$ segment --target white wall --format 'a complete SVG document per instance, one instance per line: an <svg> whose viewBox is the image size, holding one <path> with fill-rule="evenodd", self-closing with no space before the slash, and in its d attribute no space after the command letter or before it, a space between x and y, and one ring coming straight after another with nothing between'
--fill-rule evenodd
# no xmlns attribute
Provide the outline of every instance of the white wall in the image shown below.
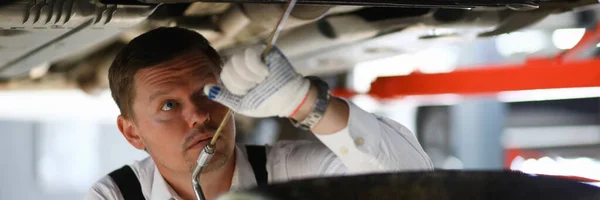
<svg viewBox="0 0 600 200"><path fill-rule="evenodd" d="M117 130L114 124L105 124L87 121L20 121L2 120L0 124L0 189L0 199L43 199L56 200L82 199L85 193L95 181L109 172L123 165L147 156L145 152L136 150L129 145Z"/></svg>

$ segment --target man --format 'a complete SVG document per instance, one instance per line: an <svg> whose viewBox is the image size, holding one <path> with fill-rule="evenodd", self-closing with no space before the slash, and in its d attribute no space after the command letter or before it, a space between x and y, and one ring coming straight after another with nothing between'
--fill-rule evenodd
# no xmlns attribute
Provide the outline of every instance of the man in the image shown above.
<svg viewBox="0 0 600 200"><path fill-rule="evenodd" d="M133 193L146 199L160 200L175 199L196 199L191 184L191 172L202 149L209 141L230 107L236 113L253 117L271 117L275 116L288 118L299 127L310 129L321 142L280 142L262 152L267 162L257 164L256 159L250 158L248 148L234 143L235 130L233 117L229 120L216 143L216 152L206 169L202 172L200 180L206 199L213 199L230 190L252 187L258 183L282 181L317 176L404 170L428 170L433 168L431 162L409 130L392 120L367 113L348 101L334 97L328 98L326 86L317 80L306 78L295 72L284 56L275 47L263 62L261 56L264 46L254 46L236 54L222 67L221 58L204 37L195 32L179 28L158 28L141 35L133 40L118 54L109 70L110 89L121 114L117 119L118 128L128 142L135 148L148 151L150 157L114 172L98 181L88 193L87 199L120 199ZM137 185L138 180L140 186L131 188L126 186ZM127 174L123 169L131 169Z"/></svg>

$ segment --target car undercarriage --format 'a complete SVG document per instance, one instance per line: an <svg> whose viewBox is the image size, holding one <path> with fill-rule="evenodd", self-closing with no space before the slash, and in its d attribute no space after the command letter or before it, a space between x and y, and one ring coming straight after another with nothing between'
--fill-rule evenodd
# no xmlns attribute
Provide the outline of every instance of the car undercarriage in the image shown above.
<svg viewBox="0 0 600 200"><path fill-rule="evenodd" d="M90 93L98 89L107 88L107 70L115 55L129 40L146 31L161 26L178 26L194 30L204 35L225 58L234 50L264 41L284 10L284 0L212 0L206 1L178 0L11 0L0 3L0 89L55 89L78 88ZM276 45L286 54L299 73L307 75L332 75L346 72L358 63L390 56L418 51L436 46L458 43L484 37L490 37L523 29L551 15L576 10L583 10L599 2L595 0L506 0L500 1L478 0L457 1L437 0L418 1L408 0L298 0L298 4L293 11Z"/></svg>

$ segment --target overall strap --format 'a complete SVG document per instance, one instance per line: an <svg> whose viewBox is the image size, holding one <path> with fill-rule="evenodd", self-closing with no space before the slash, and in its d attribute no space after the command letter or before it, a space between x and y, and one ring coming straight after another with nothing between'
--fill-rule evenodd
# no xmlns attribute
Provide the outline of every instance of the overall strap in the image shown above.
<svg viewBox="0 0 600 200"><path fill-rule="evenodd" d="M119 189L122 195L125 200L145 200L142 191L140 183L137 177L133 171L130 166L126 165L110 173L109 175L115 183Z"/></svg>
<svg viewBox="0 0 600 200"><path fill-rule="evenodd" d="M254 172L257 183L260 186L267 185L268 183L268 174L266 168L266 150L265 146L255 146L247 145L246 148L248 156L248 158Z"/></svg>

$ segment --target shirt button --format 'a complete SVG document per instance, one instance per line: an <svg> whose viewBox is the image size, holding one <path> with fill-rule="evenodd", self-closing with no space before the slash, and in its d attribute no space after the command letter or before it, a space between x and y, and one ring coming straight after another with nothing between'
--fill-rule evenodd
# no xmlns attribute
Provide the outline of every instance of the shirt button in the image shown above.
<svg viewBox="0 0 600 200"><path fill-rule="evenodd" d="M348 152L348 148L344 147L342 147L340 148L340 152L342 155L346 155Z"/></svg>
<svg viewBox="0 0 600 200"><path fill-rule="evenodd" d="M359 137L355 139L355 144L358 146L360 146L364 144L364 139L361 137Z"/></svg>

